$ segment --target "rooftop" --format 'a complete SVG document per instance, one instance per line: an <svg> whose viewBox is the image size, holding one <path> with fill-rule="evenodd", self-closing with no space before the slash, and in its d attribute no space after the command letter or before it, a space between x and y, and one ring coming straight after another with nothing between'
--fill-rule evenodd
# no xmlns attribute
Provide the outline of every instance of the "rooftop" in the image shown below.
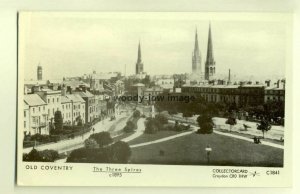
<svg viewBox="0 0 300 194"><path fill-rule="evenodd" d="M144 87L145 85L141 83L137 83L137 84L132 85L135 87Z"/></svg>
<svg viewBox="0 0 300 194"><path fill-rule="evenodd" d="M84 92L83 91L81 92L76 92L76 94L77 94L81 97L88 97L86 98L94 97L94 95L88 91Z"/></svg>
<svg viewBox="0 0 300 194"><path fill-rule="evenodd" d="M61 96L61 103L70 103L72 101L70 99L65 96Z"/></svg>
<svg viewBox="0 0 300 194"><path fill-rule="evenodd" d="M63 83L66 87L69 86L74 89L81 85L83 85L87 87L90 87L89 84L86 83L82 81L72 80L70 81L64 81Z"/></svg>
<svg viewBox="0 0 300 194"><path fill-rule="evenodd" d="M25 80L24 83L24 85L47 85L47 80Z"/></svg>
<svg viewBox="0 0 300 194"><path fill-rule="evenodd" d="M26 94L28 95L24 95L24 101L27 105L32 106L39 106L46 105L46 102L43 100L42 99L38 94Z"/></svg>

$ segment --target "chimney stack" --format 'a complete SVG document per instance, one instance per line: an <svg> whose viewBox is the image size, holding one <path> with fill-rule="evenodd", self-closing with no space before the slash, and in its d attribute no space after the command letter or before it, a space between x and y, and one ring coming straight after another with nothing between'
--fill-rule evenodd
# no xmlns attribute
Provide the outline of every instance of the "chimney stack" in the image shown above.
<svg viewBox="0 0 300 194"><path fill-rule="evenodd" d="M72 90L71 86L67 86L67 93L72 94Z"/></svg>
<svg viewBox="0 0 300 194"><path fill-rule="evenodd" d="M266 80L265 83L267 86L268 87L270 87L270 84L271 80Z"/></svg>
<svg viewBox="0 0 300 194"><path fill-rule="evenodd" d="M282 79L281 81L283 85L283 89L285 89L285 79Z"/></svg>
<svg viewBox="0 0 300 194"><path fill-rule="evenodd" d="M32 86L32 93L35 93L40 91L40 86L38 85L34 85L36 86Z"/></svg>
<svg viewBox="0 0 300 194"><path fill-rule="evenodd" d="M279 79L276 83L278 89L280 86L280 81Z"/></svg>
<svg viewBox="0 0 300 194"><path fill-rule="evenodd" d="M66 89L64 85L62 85L61 90L61 94L62 96L66 96Z"/></svg>
<svg viewBox="0 0 300 194"><path fill-rule="evenodd" d="M228 79L228 83L226 84L230 85L231 83L231 70L229 68Z"/></svg>

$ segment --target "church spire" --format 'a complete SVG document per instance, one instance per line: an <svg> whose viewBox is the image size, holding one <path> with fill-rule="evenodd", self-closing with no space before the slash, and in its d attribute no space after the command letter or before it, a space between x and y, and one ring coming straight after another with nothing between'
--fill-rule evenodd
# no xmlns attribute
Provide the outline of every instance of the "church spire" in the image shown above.
<svg viewBox="0 0 300 194"><path fill-rule="evenodd" d="M215 63L213 53L212 35L211 32L211 24L209 24L208 40L207 49L207 54L205 66L205 79L208 80L210 79L210 77L215 75Z"/></svg>
<svg viewBox="0 0 300 194"><path fill-rule="evenodd" d="M141 55L141 45L139 40L138 51L138 56L136 66L136 74L139 74L143 72L143 65Z"/></svg>
<svg viewBox="0 0 300 194"><path fill-rule="evenodd" d="M195 54L199 54L199 50L198 39L197 29L196 27L195 36L195 43L194 52Z"/></svg>
<svg viewBox="0 0 300 194"><path fill-rule="evenodd" d="M213 50L212 38L211 31L211 24L209 24L209 30L208 39L207 54L206 61L214 61Z"/></svg>
<svg viewBox="0 0 300 194"><path fill-rule="evenodd" d="M138 51L138 56L137 63L140 63L142 61L141 56L141 49L140 42L139 40Z"/></svg>
<svg viewBox="0 0 300 194"><path fill-rule="evenodd" d="M195 41L194 50L192 56L192 72L197 74L201 74L202 70L201 72L201 58L198 42L198 36L197 29L196 27L195 36Z"/></svg>

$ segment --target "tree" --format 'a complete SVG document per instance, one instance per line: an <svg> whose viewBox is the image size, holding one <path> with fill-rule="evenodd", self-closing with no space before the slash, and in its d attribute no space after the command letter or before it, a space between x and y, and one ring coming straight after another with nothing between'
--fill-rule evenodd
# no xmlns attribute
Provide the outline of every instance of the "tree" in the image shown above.
<svg viewBox="0 0 300 194"><path fill-rule="evenodd" d="M165 124L169 123L168 122L168 121L167 117L163 114L159 114L155 116L155 120L162 125Z"/></svg>
<svg viewBox="0 0 300 194"><path fill-rule="evenodd" d="M57 151L53 150L49 150L37 151L36 149L32 149L28 154L23 154L23 161L38 162L53 162L60 157Z"/></svg>
<svg viewBox="0 0 300 194"><path fill-rule="evenodd" d="M128 133L133 132L135 128L135 123L134 125L133 121L130 121L130 120L126 122L126 126L123 128L124 132Z"/></svg>
<svg viewBox="0 0 300 194"><path fill-rule="evenodd" d="M150 134L156 133L158 130L158 126L157 121L153 118L148 118L146 122L145 123L145 133Z"/></svg>
<svg viewBox="0 0 300 194"><path fill-rule="evenodd" d="M135 118L139 118L141 114L139 110L135 110L133 113L133 117Z"/></svg>
<svg viewBox="0 0 300 194"><path fill-rule="evenodd" d="M201 115L197 118L197 120L198 124L200 128L197 132L197 133L204 134L211 134L213 131L213 123L212 119L209 115L205 114Z"/></svg>
<svg viewBox="0 0 300 194"><path fill-rule="evenodd" d="M112 158L112 162L115 163L127 163L131 155L131 150L127 142L119 141L111 145Z"/></svg>
<svg viewBox="0 0 300 194"><path fill-rule="evenodd" d="M264 133L270 130L271 128L271 124L266 119L262 119L258 125L257 123L257 130L261 130L263 134L263 139L264 137Z"/></svg>
<svg viewBox="0 0 300 194"><path fill-rule="evenodd" d="M235 117L231 116L227 119L226 124L229 124L230 126L230 132L232 129L233 125L236 125L237 124L236 119Z"/></svg>
<svg viewBox="0 0 300 194"><path fill-rule="evenodd" d="M94 148L89 149L85 148L81 148L73 150L68 157L66 162L79 163L110 163L110 155L107 148L102 147L102 148Z"/></svg>
<svg viewBox="0 0 300 194"><path fill-rule="evenodd" d="M89 139L94 139L97 143L100 146L98 147L103 147L107 145L108 145L113 142L113 139L111 137L109 132L104 132L103 130L103 132L92 134L90 135Z"/></svg>
<svg viewBox="0 0 300 194"><path fill-rule="evenodd" d="M97 142L93 139L92 138L90 139L91 138L87 139L84 141L85 147L86 148L88 149L97 148L98 146Z"/></svg>
<svg viewBox="0 0 300 194"><path fill-rule="evenodd" d="M76 116L77 126L82 126L83 124L82 119L80 114L77 118Z"/></svg>
<svg viewBox="0 0 300 194"><path fill-rule="evenodd" d="M62 130L63 128L63 120L62 116L61 111L57 110L55 113L54 118L54 124L56 132L58 132Z"/></svg>

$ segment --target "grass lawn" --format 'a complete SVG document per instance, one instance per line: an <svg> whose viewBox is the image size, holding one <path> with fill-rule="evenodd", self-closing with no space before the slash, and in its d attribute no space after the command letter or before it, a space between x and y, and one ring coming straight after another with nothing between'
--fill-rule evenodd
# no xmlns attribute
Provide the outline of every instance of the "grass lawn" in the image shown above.
<svg viewBox="0 0 300 194"><path fill-rule="evenodd" d="M207 160L205 148L208 144L212 148L212 152L210 155L210 165L231 166L248 166L281 167L283 166L283 150L281 149L259 144L256 144L242 140L237 139L216 134L211 134L207 135L192 133L192 134L155 144L133 148L131 148L132 154L129 163L142 164L162 164L185 165L207 165ZM164 150L164 157L159 154L160 150Z"/></svg>
<svg viewBox="0 0 300 194"><path fill-rule="evenodd" d="M153 134L147 134L145 133L137 138L133 140L128 142L130 144L128 145L133 145L141 143L143 143L156 140L167 137L178 134L184 132L191 131L189 130L178 132L169 130L165 130L163 131L158 131L157 133Z"/></svg>

